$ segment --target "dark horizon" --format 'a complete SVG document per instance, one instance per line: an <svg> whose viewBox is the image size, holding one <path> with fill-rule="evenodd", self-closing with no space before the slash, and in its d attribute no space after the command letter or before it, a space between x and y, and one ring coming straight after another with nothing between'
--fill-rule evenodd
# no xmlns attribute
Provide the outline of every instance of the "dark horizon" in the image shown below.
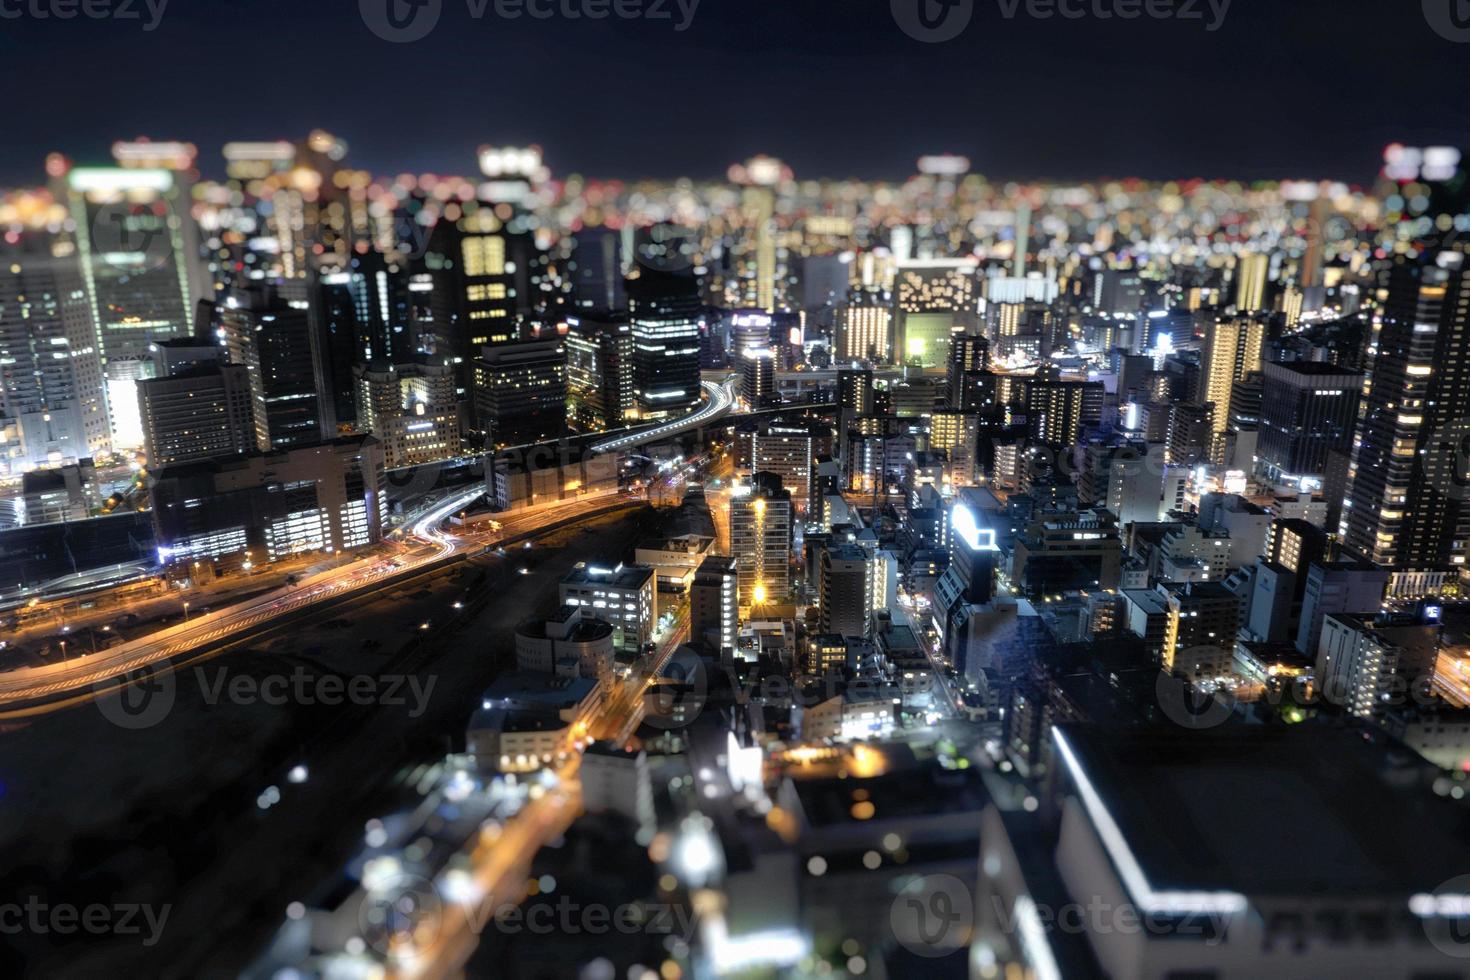
<svg viewBox="0 0 1470 980"><path fill-rule="evenodd" d="M143 135L196 143L205 176L222 174L219 147L231 140L298 139L319 126L350 142L349 165L379 174L432 172L471 175L479 144L540 144L553 173L619 179L720 178L728 165L760 152L785 159L799 178L902 180L920 154L951 152L970 156L975 171L1001 179L1078 181L1114 178L1235 180L1324 179L1371 186L1385 144L1470 146L1470 108L1463 104L1467 48L1437 35L1416 3L1388 11L1370 2L1233 0L1216 31L1202 21L1033 19L978 0L966 31L950 42L924 43L905 35L882 0L870 0L833 18L822 0L796 0L771 9L736 9L732 0L701 0L686 31L676 31L679 7L668 21L473 19L464 0L443 0L442 20L426 40L396 45L372 35L353 0L336 0L305 10L284 0L252 0L227 8L169 0L155 31L138 22L0 19L0 87L25 94L11 106L0 151L0 180L6 187L42 184L45 154L56 150L81 161L107 161L110 141Z"/></svg>

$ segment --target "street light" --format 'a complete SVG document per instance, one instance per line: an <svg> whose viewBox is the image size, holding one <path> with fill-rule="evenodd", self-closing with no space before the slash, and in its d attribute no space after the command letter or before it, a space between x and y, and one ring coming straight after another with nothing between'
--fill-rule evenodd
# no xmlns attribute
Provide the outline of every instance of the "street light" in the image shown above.
<svg viewBox="0 0 1470 980"><path fill-rule="evenodd" d="M188 621L188 614L190 606L190 602L186 600L183 602L184 622L187 623Z"/></svg>

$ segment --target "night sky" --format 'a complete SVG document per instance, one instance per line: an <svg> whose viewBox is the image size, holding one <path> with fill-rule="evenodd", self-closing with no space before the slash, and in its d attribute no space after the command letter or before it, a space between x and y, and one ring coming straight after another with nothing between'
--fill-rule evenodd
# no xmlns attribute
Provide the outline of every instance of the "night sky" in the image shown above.
<svg viewBox="0 0 1470 980"><path fill-rule="evenodd" d="M318 125L351 142L350 163L378 172L474 172L474 148L481 143L539 142L554 172L621 177L715 176L756 151L783 157L799 176L902 178L922 152L964 152L983 173L1003 177L1326 177L1369 182L1387 142L1470 144L1470 43L1449 42L1432 31L1418 0L1233 0L1220 30L1208 33L1209 3L1199 0L1204 20L1037 20L1002 16L1002 0L974 0L973 19L959 39L932 45L911 39L897 27L886 0L701 0L689 30L677 33L677 0L668 0L674 20L472 20L464 0L446 0L438 28L423 42L391 45L367 30L355 0L169 0L161 25L149 34L135 21L0 19L0 186L40 183L45 153L59 149L82 161L104 162L112 139L143 134L198 143L206 176L222 172L219 147L231 139L296 138ZM2 11L55 0L0 0Z"/></svg>

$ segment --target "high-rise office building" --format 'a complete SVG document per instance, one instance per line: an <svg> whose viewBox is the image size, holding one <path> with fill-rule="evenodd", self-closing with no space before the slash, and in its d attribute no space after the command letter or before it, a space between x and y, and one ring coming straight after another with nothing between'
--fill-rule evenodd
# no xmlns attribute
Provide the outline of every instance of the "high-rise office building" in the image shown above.
<svg viewBox="0 0 1470 980"><path fill-rule="evenodd" d="M461 397L469 397L475 363L484 347L520 341L522 335L520 316L532 309L531 282L534 268L544 261L529 233L512 231L492 206L482 203L468 207L458 219L441 218L430 235L424 261L432 280L432 330L438 338L439 353L454 358L458 373L458 389Z"/></svg>
<svg viewBox="0 0 1470 980"><path fill-rule="evenodd" d="M1237 256L1234 276L1235 288L1235 306L1238 312L1251 313L1265 309L1266 291L1269 273L1270 255L1245 252Z"/></svg>
<svg viewBox="0 0 1470 980"><path fill-rule="evenodd" d="M770 347L757 349L747 349L740 354L741 388L742 397L751 408L759 408L771 405L777 401L775 377L775 356Z"/></svg>
<svg viewBox="0 0 1470 980"><path fill-rule="evenodd" d="M37 254L0 250L0 419L10 420L16 431L16 441L0 446L0 476L70 462L108 452L111 447L103 384L102 365L88 297L76 261Z"/></svg>
<svg viewBox="0 0 1470 980"><path fill-rule="evenodd" d="M691 273L669 272L644 267L637 278L628 282L629 313L634 343L634 388L639 416L648 420L682 415L700 401L700 336L704 323L704 311L697 278Z"/></svg>
<svg viewBox="0 0 1470 980"><path fill-rule="evenodd" d="M375 251L352 255L344 267L314 270L311 309L315 341L319 349L328 401L336 426L353 426L357 423L356 408L355 369L371 364L408 363L420 352L412 279L407 264L392 260ZM428 345L439 361L447 364L451 358L432 343Z"/></svg>
<svg viewBox="0 0 1470 980"><path fill-rule="evenodd" d="M566 426L567 398L567 359L563 339L553 337L485 347L474 365L473 385L476 426L488 435L488 443L498 447L525 445L561 438Z"/></svg>
<svg viewBox="0 0 1470 980"><path fill-rule="evenodd" d="M696 571L690 589L690 633L695 642L706 642L725 658L733 656L738 630L738 576L736 559L728 556L710 555L703 560Z"/></svg>
<svg viewBox="0 0 1470 980"><path fill-rule="evenodd" d="M1265 364L1257 449L1258 464L1269 480L1285 482L1309 481L1319 486L1326 472L1329 452L1351 449L1358 412L1362 375L1330 364L1304 361L1280 363L1272 362Z"/></svg>
<svg viewBox="0 0 1470 980"><path fill-rule="evenodd" d="M626 318L605 314L584 314L567 318L568 331L565 338L567 381L570 421L582 431L600 431L624 426L637 417L634 381L634 344L632 330Z"/></svg>
<svg viewBox="0 0 1470 980"><path fill-rule="evenodd" d="M1355 553L1395 572L1390 588L1394 595L1435 594L1448 576L1465 565L1470 536L1470 508L1465 507L1465 418L1470 407L1470 263L1462 244L1427 262L1400 261L1390 273L1388 295L1371 372L1372 383L1361 413L1345 518L1345 545Z"/></svg>
<svg viewBox="0 0 1470 980"><path fill-rule="evenodd" d="M454 374L449 365L410 363L399 365L390 364L357 368L358 427L374 436L381 444L385 467L390 470L451 459L459 455L461 446Z"/></svg>
<svg viewBox="0 0 1470 980"><path fill-rule="evenodd" d="M623 266L622 236L619 230L599 226L582 228L575 233L569 266L575 304L578 310L588 313L599 313L626 308L627 302Z"/></svg>
<svg viewBox="0 0 1470 980"><path fill-rule="evenodd" d="M732 551L737 564L739 605L743 608L768 604L783 604L789 601L790 583L790 567L793 545L791 492L782 487L780 478L774 474L756 472L748 485L739 487L730 499L730 527Z"/></svg>
<svg viewBox="0 0 1470 980"><path fill-rule="evenodd" d="M227 352L230 363L243 365L249 370L257 415L264 417L272 450L312 444L336 433L316 339L305 303L286 300L274 287L254 285L248 289L233 291L215 311L217 336Z"/></svg>
<svg viewBox="0 0 1470 980"><path fill-rule="evenodd" d="M848 636L871 637L873 582L876 566L873 556L855 544L839 544L822 550L821 560L819 603L821 633Z"/></svg>
<svg viewBox="0 0 1470 980"><path fill-rule="evenodd" d="M1248 374L1262 370L1262 352L1265 334L1265 322L1257 317L1238 316L1227 319L1215 319L1206 326L1200 361L1200 373L1196 403L1212 405L1211 444L1207 451L1216 462L1224 463L1225 437L1229 427L1231 399L1234 386Z"/></svg>
<svg viewBox="0 0 1470 980"><path fill-rule="evenodd" d="M763 472L776 474L790 494L797 512L804 512L809 498L816 453L816 430L810 425L780 422L773 422L751 434L750 469L752 473Z"/></svg>
<svg viewBox="0 0 1470 980"><path fill-rule="evenodd" d="M112 449L120 451L143 448L143 434L135 385L153 370L148 348L153 341L189 336L193 329L194 283L201 277L197 235L184 187L172 171L160 168L74 168L64 177L71 215L75 222L77 254L96 333L95 342L103 367Z"/></svg>
<svg viewBox="0 0 1470 980"><path fill-rule="evenodd" d="M979 279L977 275L978 263L973 258L900 261L895 279L894 305L898 346L896 357L901 363L929 367L943 365L949 356L951 336L957 333L969 334L978 332Z"/></svg>
<svg viewBox="0 0 1470 980"><path fill-rule="evenodd" d="M879 290L859 289L851 291L836 311L833 358L835 363L843 365L861 362L876 364L890 362L894 349L892 299L890 294Z"/></svg>
<svg viewBox="0 0 1470 980"><path fill-rule="evenodd" d="M989 345L983 336L969 334L953 334L950 339L950 347L947 368L947 394L949 407L963 408L967 374L984 371L988 369Z"/></svg>
<svg viewBox="0 0 1470 980"><path fill-rule="evenodd" d="M148 465L152 470L184 462L260 452L270 448L263 429L257 425L253 392L248 370L244 365L219 364L188 369L170 376L146 379L137 383Z"/></svg>

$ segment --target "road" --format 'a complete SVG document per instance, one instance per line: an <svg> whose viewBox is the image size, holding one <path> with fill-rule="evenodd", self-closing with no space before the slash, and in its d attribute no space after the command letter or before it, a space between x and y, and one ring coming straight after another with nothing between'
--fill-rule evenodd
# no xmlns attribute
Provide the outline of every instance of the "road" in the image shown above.
<svg viewBox="0 0 1470 980"><path fill-rule="evenodd" d="M645 714L645 695L681 643L688 637L689 613L687 602L657 645L609 695L593 733L574 728L568 734L561 749L564 760L554 769L555 784L504 823L490 843L480 837L467 843L472 887L450 886L439 878L434 883L443 907L442 918L422 949L409 940L388 951L388 976L400 980L456 977L478 945L480 935L491 922L494 910L523 900L527 872L537 852L564 834L582 812L581 786L577 778L582 750L592 737L605 737L622 744L636 731Z"/></svg>
<svg viewBox="0 0 1470 980"><path fill-rule="evenodd" d="M736 381L732 379L720 384L704 381L700 382L706 394L706 399L702 407L687 416L640 431L593 444L591 448L594 453L606 453L626 450L651 442L656 442L704 425L723 417L733 408L735 402L734 387Z"/></svg>
<svg viewBox="0 0 1470 980"><path fill-rule="evenodd" d="M361 556L352 563L323 571L293 586L279 589L242 603L209 611L176 625L92 655L41 667L18 669L0 675L0 706L30 705L42 701L52 702L25 709L11 716L41 713L69 705L70 701L51 701L69 695L82 695L85 701L98 693L111 693L117 681L205 646L240 635L274 620L378 583L386 583L482 550L489 545L601 507L617 499L615 495L581 498L507 514L499 531L461 536L443 530L440 524L481 497L484 488L476 487L450 495L414 520L409 533L424 547L389 556Z"/></svg>

